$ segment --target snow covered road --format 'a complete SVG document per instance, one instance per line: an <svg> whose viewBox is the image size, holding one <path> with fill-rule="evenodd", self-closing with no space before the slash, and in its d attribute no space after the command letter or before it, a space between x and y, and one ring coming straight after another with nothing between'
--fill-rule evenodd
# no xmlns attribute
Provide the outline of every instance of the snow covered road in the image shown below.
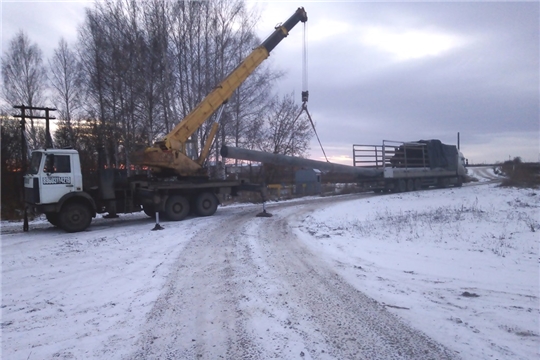
<svg viewBox="0 0 540 360"><path fill-rule="evenodd" d="M254 218L252 211L218 222L196 234L187 245L172 270L167 283L148 317L143 336L133 358L144 359L224 358L229 359L309 358L318 359L439 359L452 358L451 353L422 334L405 325L376 302L352 287L303 246L291 230L291 223L325 203L336 203L345 199L328 198L307 204L273 207L273 218Z"/></svg>

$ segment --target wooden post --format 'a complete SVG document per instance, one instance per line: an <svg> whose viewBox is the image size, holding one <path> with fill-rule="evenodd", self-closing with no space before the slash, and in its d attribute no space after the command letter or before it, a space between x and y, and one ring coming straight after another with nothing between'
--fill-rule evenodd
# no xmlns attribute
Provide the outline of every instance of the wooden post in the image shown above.
<svg viewBox="0 0 540 360"><path fill-rule="evenodd" d="M27 147L25 133L25 128L26 124L25 119L25 106L21 104L21 118L20 122L21 134L21 146L22 162L21 166L23 175L25 172L26 174L27 168Z"/></svg>
<svg viewBox="0 0 540 360"><path fill-rule="evenodd" d="M33 107L22 105L19 106L13 106L13 108L20 109L22 114L18 115L14 115L14 117L22 119L22 123L26 124L25 123L26 116L27 117L31 119L45 119L46 123L46 137L45 148L52 148L52 138L50 132L50 128L49 124L50 120L55 120L56 118L50 116L50 111L57 111L53 108L43 107ZM41 111L45 111L45 116L38 116L31 113L27 116L26 115L26 110L34 111L35 110ZM23 152L26 153L26 150Z"/></svg>
<svg viewBox="0 0 540 360"><path fill-rule="evenodd" d="M21 142L21 150L22 158L21 169L23 176L27 171L27 160L28 156L27 151L27 145L25 133L26 127L26 110L38 110L45 111L45 117L39 116L34 116L31 112L28 117L31 119L46 119L46 139L45 148L52 148L52 138L50 134L49 120L54 119L54 117L50 117L49 111L56 111L56 109L44 107L37 107L25 106L24 104L19 106L13 106L13 108L20 109L21 113L20 115L14 115L15 118L20 118ZM24 205L24 214L23 231L27 232L29 228L28 219L28 208L26 205L26 201L24 191L24 187L23 185L22 201Z"/></svg>
<svg viewBox="0 0 540 360"><path fill-rule="evenodd" d="M49 120L50 121L49 111L55 109L45 108L45 112L46 130L46 134L45 147L47 148L51 148L53 147L52 142L52 138L50 132Z"/></svg>

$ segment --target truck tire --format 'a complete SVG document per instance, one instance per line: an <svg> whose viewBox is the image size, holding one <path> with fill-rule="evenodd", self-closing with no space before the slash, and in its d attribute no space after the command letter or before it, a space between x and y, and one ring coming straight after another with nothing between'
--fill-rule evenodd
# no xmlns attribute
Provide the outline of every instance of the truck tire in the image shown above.
<svg viewBox="0 0 540 360"><path fill-rule="evenodd" d="M422 180L417 178L417 179L414 180L414 190L417 191L422 190Z"/></svg>
<svg viewBox="0 0 540 360"><path fill-rule="evenodd" d="M414 180L412 179L408 179L407 181L406 188L407 186L407 191L410 192L410 191L414 191Z"/></svg>
<svg viewBox="0 0 540 360"><path fill-rule="evenodd" d="M172 221L178 221L182 220L189 214L190 208L188 200L183 196L177 195L173 195L168 198L165 205L165 214L168 219Z"/></svg>
<svg viewBox="0 0 540 360"><path fill-rule="evenodd" d="M449 179L447 178L441 178L440 180L439 178L438 186L439 188L443 188L443 189L448 187L450 183Z"/></svg>
<svg viewBox="0 0 540 360"><path fill-rule="evenodd" d="M91 212L87 205L76 202L72 202L74 203L69 203L63 206L59 214L59 224L62 229L69 233L78 232L85 230L90 224L92 219Z"/></svg>
<svg viewBox="0 0 540 360"><path fill-rule="evenodd" d="M400 179L396 181L395 185L394 190L399 193L404 192L407 190L407 185L405 180L404 179Z"/></svg>
<svg viewBox="0 0 540 360"><path fill-rule="evenodd" d="M59 220L59 214L57 213L48 213L47 212L46 217L50 224L56 227L58 227L60 223Z"/></svg>
<svg viewBox="0 0 540 360"><path fill-rule="evenodd" d="M211 216L216 212L219 202L215 194L208 192L200 193L195 200L195 213L200 216Z"/></svg>

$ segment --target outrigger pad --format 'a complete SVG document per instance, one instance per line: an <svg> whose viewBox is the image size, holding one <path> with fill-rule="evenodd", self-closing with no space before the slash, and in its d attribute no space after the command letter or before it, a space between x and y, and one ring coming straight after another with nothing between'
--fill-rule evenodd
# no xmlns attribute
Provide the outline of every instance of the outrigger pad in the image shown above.
<svg viewBox="0 0 540 360"><path fill-rule="evenodd" d="M263 210L263 212L257 214L256 217L272 217L273 215L267 212L265 211L267 210Z"/></svg>

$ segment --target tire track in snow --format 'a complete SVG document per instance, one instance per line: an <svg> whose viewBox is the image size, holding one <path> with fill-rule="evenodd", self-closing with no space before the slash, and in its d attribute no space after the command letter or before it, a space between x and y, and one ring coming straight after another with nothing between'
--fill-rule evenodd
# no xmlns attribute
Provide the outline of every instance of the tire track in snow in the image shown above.
<svg viewBox="0 0 540 360"><path fill-rule="evenodd" d="M275 269L282 281L287 282L289 291L284 302L291 304L293 323L311 327L312 331L301 331L311 356L315 358L322 358L349 359L449 359L456 357L451 351L438 344L422 333L411 328L400 321L398 317L385 310L383 306L354 288L320 261L296 239L290 224L290 218L301 215L290 210L282 212L281 217L263 225L258 229L260 237L265 239L259 245L273 256L268 258L269 267ZM326 351L310 337L315 331L320 331L325 339ZM310 206L301 212L305 214L313 210L314 206Z"/></svg>
<svg viewBox="0 0 540 360"><path fill-rule="evenodd" d="M455 355L420 332L410 328L376 302L348 284L306 248L295 236L293 227L297 218L301 218L324 204L357 199L357 196L327 198L274 205L268 209L276 216L272 218L254 218L253 208L230 213L199 232L186 246L172 269L161 294L150 312L135 351L130 359L258 359L279 358L336 359L452 359Z"/></svg>
<svg viewBox="0 0 540 360"><path fill-rule="evenodd" d="M242 214L225 218L209 229L202 229L186 246L172 270L162 293L148 316L146 328L138 344L140 348L131 358L140 359L179 359L191 358L220 359L258 358L257 346L245 332L243 328L243 320L237 305L243 295L239 283L246 274L242 267L242 246L240 238L243 224L253 217L252 209L243 211L248 215Z"/></svg>

